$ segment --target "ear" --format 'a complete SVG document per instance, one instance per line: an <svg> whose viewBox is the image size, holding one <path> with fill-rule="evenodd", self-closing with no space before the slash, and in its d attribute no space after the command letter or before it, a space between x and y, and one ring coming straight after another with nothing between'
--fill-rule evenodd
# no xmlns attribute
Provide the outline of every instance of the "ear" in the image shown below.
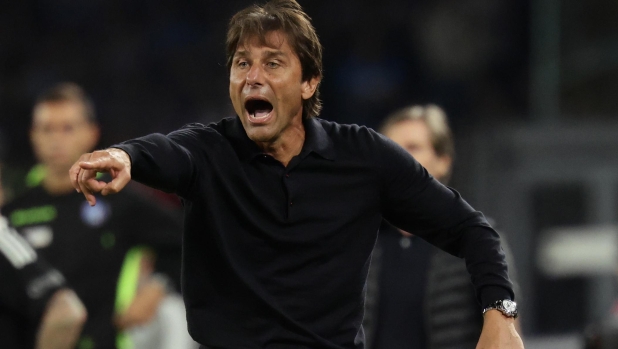
<svg viewBox="0 0 618 349"><path fill-rule="evenodd" d="M312 97L314 94L321 80L321 76L315 76L310 79L306 81L303 81L301 85L302 93L302 97L305 101L306 100Z"/></svg>
<svg viewBox="0 0 618 349"><path fill-rule="evenodd" d="M452 163L452 159L451 157L447 155L443 155L443 156L438 157L435 164L435 172L437 178L441 180L442 179L448 176L448 175L451 171Z"/></svg>

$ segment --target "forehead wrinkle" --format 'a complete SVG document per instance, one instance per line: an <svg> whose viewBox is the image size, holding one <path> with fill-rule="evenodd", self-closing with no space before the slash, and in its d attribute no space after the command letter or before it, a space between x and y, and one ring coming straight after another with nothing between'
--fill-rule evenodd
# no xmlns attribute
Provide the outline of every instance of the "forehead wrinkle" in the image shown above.
<svg viewBox="0 0 618 349"><path fill-rule="evenodd" d="M285 52L280 50L271 51L269 50L262 52L262 56L265 58L282 57L286 57L289 55Z"/></svg>
<svg viewBox="0 0 618 349"><path fill-rule="evenodd" d="M262 52L262 57L264 58L283 57L287 57L288 53L281 50L266 50ZM237 50L235 54L235 57L240 57L244 58L249 56L251 55L250 50L248 50L243 47Z"/></svg>
<svg viewBox="0 0 618 349"><path fill-rule="evenodd" d="M236 52L244 49L248 51L247 46L265 47L273 49L280 49L287 41L291 48L292 47L287 34L275 30L273 31L269 31L265 33L253 33L242 36L238 42Z"/></svg>

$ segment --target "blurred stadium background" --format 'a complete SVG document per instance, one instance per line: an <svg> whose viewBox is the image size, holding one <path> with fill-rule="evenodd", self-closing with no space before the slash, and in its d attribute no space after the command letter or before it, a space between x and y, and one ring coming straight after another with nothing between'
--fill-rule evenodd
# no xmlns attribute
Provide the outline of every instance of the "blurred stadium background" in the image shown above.
<svg viewBox="0 0 618 349"><path fill-rule="evenodd" d="M516 258L522 289L522 322L528 347L579 348L586 326L608 316L617 297L618 246L599 254L596 248L615 244L611 232L581 254L582 245L561 239L562 228L586 241L588 236L600 236L597 227L612 231L618 222L618 7L616 0L508 0L382 0L374 3L352 0L300 0L313 19L324 46L323 118L376 127L389 112L412 103L435 103L444 107L451 119L458 147L453 184L471 203L496 221L498 228L508 234ZM58 81L73 81L82 85L94 98L103 132L102 146L152 132L168 132L188 122L210 122L233 114L227 94L227 76L224 53L226 23L230 16L253 1L171 0L27 0L4 2L0 11L0 126L4 163L9 166L14 188L20 188L18 179L34 162L27 135L34 96ZM553 236L556 249L547 248L546 237Z"/></svg>

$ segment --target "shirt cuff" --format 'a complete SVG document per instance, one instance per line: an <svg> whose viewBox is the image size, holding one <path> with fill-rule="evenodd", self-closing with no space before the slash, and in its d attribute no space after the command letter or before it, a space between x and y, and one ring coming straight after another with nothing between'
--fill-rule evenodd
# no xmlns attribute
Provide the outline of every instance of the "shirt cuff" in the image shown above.
<svg viewBox="0 0 618 349"><path fill-rule="evenodd" d="M488 306L496 301L505 299L514 300L514 297L508 289L498 286L487 286L482 289L481 294L481 304L483 309L487 308Z"/></svg>

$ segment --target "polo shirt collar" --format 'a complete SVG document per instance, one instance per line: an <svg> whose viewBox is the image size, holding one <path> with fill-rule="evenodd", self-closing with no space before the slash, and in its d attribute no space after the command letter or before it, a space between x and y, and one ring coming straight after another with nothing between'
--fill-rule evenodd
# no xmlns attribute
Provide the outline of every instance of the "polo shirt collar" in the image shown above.
<svg viewBox="0 0 618 349"><path fill-rule="evenodd" d="M328 160L334 160L335 154L333 143L327 133L318 119L314 118L310 118L303 121L305 129L305 140L300 155L303 158L307 155L312 152ZM231 121L231 126L227 134L235 141L233 145L241 159L250 161L259 156L264 156L264 152L248 137L238 117L233 117Z"/></svg>
<svg viewBox="0 0 618 349"><path fill-rule="evenodd" d="M305 128L305 142L301 154L306 153L313 152L326 159L330 160L334 160L335 154L333 143L331 138L330 138L320 122L317 118L310 118L303 121Z"/></svg>

